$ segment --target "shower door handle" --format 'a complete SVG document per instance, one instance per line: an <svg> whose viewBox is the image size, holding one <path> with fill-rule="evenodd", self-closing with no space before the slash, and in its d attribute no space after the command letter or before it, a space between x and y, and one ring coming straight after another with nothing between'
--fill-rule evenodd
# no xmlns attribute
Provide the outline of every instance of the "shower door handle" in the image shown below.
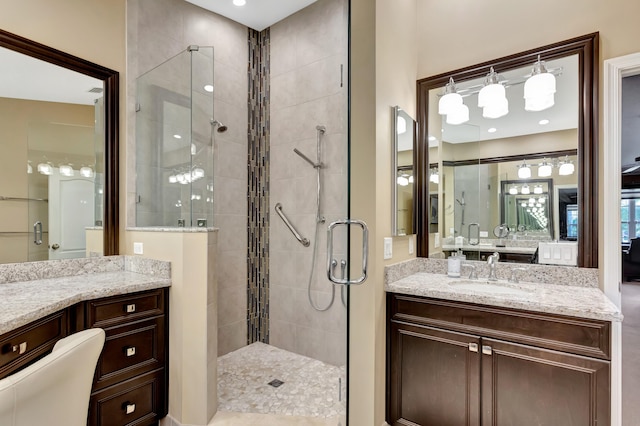
<svg viewBox="0 0 640 426"><path fill-rule="evenodd" d="M42 240L43 233L42 226L42 222L40 221L36 221L33 226L34 244L39 245L41 245L43 241Z"/></svg>
<svg viewBox="0 0 640 426"><path fill-rule="evenodd" d="M368 227L364 221L352 219L346 219L333 222L328 226L327 235L327 276L330 281L335 284L345 285L360 284L366 280L368 272L367 270L368 258ZM336 227L341 226L347 226L348 231L351 224L358 225L362 230L362 273L356 280L351 280L347 277L336 277L333 273L332 263L333 257L333 232Z"/></svg>

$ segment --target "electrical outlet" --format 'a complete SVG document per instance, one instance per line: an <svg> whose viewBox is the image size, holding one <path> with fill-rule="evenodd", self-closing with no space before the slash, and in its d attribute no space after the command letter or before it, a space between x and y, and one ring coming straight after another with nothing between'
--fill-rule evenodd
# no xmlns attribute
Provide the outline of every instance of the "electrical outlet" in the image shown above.
<svg viewBox="0 0 640 426"><path fill-rule="evenodd" d="M385 261L392 258L393 239L389 237L385 237L384 240L384 253L383 257Z"/></svg>
<svg viewBox="0 0 640 426"><path fill-rule="evenodd" d="M434 246L435 248L439 248L440 246L440 236L437 232L434 236Z"/></svg>
<svg viewBox="0 0 640 426"><path fill-rule="evenodd" d="M414 240L413 236L409 236L409 255L414 254Z"/></svg>
<svg viewBox="0 0 640 426"><path fill-rule="evenodd" d="M134 254L137 254L142 255L143 253L143 243L141 242L134 242L133 244L133 248Z"/></svg>

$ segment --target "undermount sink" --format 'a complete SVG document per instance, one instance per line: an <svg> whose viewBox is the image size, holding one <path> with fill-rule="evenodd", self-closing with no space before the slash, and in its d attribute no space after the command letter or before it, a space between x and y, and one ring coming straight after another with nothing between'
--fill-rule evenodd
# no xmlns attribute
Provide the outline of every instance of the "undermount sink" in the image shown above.
<svg viewBox="0 0 640 426"><path fill-rule="evenodd" d="M467 290L486 293L495 294L523 295L527 295L531 293L530 291L523 289L514 287L505 283L486 281L488 280L456 280L448 283L449 286L459 290Z"/></svg>

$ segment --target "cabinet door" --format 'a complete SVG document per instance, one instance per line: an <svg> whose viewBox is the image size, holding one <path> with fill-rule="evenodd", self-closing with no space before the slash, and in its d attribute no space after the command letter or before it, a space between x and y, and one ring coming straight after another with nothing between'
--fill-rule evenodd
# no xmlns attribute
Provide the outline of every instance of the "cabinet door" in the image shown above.
<svg viewBox="0 0 640 426"><path fill-rule="evenodd" d="M424 426L463 425L472 426L480 424L480 355L478 351L480 340L477 336L392 321L389 332L390 347L388 370L388 420L393 425L420 425Z"/></svg>
<svg viewBox="0 0 640 426"><path fill-rule="evenodd" d="M482 426L516 425L521 426L569 426L610 425L610 363L606 361L501 341L482 338Z"/></svg>

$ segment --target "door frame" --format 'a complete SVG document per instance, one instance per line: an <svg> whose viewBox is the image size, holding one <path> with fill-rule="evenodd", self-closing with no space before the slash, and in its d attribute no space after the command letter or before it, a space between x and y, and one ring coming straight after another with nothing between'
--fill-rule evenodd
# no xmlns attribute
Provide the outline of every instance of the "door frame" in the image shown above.
<svg viewBox="0 0 640 426"><path fill-rule="evenodd" d="M614 189L607 191L603 191L603 212L602 233L608 237L602 239L602 267L601 276L603 280L603 289L606 295L615 303L617 307L621 309L621 253L620 220L621 166L622 77L640 74L640 52L628 55L609 59L604 61L604 113L603 188ZM612 401L611 424L622 424L622 347L621 322L612 322L612 372L611 383Z"/></svg>

